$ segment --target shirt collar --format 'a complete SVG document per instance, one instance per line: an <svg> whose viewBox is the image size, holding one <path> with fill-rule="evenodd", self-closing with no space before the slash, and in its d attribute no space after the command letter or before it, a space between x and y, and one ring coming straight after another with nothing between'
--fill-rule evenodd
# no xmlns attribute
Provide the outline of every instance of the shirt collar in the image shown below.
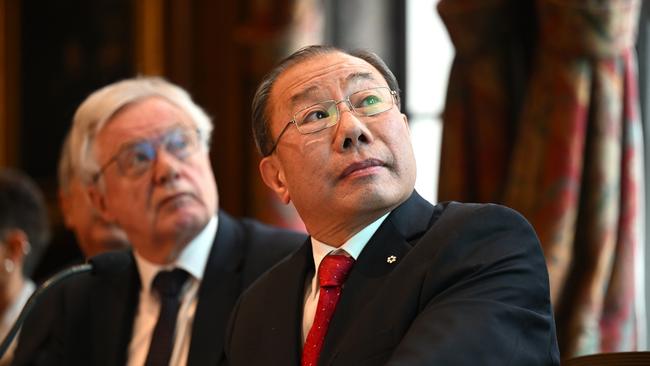
<svg viewBox="0 0 650 366"><path fill-rule="evenodd" d="M343 245L338 248L331 246L311 237L312 249L315 268L318 269L320 263L325 256L335 252L334 254L342 252L346 253L354 259L357 260L361 252L382 223L390 213L389 212L367 226L347 240Z"/></svg>
<svg viewBox="0 0 650 366"><path fill-rule="evenodd" d="M134 255L139 272L143 291L149 292L154 277L159 271L176 268L180 268L186 271L199 281L201 281L203 276L207 261L216 233L218 226L218 218L214 215L204 228L181 252L175 262L165 265L160 265L152 263L148 261L134 251Z"/></svg>
<svg viewBox="0 0 650 366"><path fill-rule="evenodd" d="M20 314L24 306L36 288L36 285L31 280L26 278L20 291L17 297L15 298L2 316L2 321L0 324L0 336L5 337L9 330Z"/></svg>

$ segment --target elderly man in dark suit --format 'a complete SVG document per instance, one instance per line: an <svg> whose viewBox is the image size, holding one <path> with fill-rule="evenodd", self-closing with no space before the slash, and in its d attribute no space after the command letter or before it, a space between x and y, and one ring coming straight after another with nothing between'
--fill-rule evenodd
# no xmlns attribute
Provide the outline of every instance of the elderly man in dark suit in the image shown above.
<svg viewBox="0 0 650 366"><path fill-rule="evenodd" d="M414 191L415 165L406 116L400 113L399 89L394 76L379 57L369 52L347 52L327 46L313 46L301 49L280 63L262 82L253 101L253 129L263 158L259 166L264 181L284 203L293 201L311 236L304 246L265 274L243 294L234 311L226 341L226 355L230 366L278 365L495 365L559 365L559 357L544 257L533 229L523 217L502 205L447 203L431 206Z"/></svg>
<svg viewBox="0 0 650 366"><path fill-rule="evenodd" d="M228 316L240 292L264 271L304 241L305 236L268 227L251 220L237 220L218 209L218 194L209 159L209 144L212 128L212 122L184 90L159 78L137 78L111 84L93 93L81 104L75 115L70 140L73 164L82 177L93 205L105 221L118 224L126 233L133 249L90 259L97 265L94 273L72 278L49 293L23 327L14 365L206 365L219 363Z"/></svg>

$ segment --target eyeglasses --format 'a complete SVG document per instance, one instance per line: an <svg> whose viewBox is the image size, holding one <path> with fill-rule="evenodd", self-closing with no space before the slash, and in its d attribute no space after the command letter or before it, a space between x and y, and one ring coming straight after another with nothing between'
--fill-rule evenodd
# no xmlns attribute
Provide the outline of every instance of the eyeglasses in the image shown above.
<svg viewBox="0 0 650 366"><path fill-rule="evenodd" d="M99 178L112 163L116 163L121 175L133 178L138 177L150 169L157 156L158 147L162 146L166 152L182 162L195 152L200 144L199 132L195 130L191 130L184 128L178 127L170 130L163 135L156 139L136 141L125 146L106 163L100 169L93 177L93 182L97 182Z"/></svg>
<svg viewBox="0 0 650 366"><path fill-rule="evenodd" d="M329 100L321 101L298 111L293 115L293 119L285 125L269 152L265 156L271 155L275 150L281 138L291 124L295 125L299 133L304 134L308 134L315 133L333 126L339 122L341 114L338 107L339 104L345 102L352 112L360 116L373 116L386 111L392 108L394 104L394 99L398 93L387 87L376 87L355 92L340 100Z"/></svg>

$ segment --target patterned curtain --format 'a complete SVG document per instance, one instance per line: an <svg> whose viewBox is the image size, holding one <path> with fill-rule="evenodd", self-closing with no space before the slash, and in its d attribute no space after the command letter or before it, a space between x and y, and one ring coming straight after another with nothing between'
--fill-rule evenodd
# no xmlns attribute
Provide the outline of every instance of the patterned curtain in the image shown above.
<svg viewBox="0 0 650 366"><path fill-rule="evenodd" d="M643 302L636 290L643 287L642 231L644 202L642 161L643 151L641 124L638 103L634 42L636 37L641 0L459 0L441 0L438 7L457 52L451 72L443 123L439 199L503 203L518 210L530 220L538 233L547 259L562 358L591 353L645 349Z"/></svg>

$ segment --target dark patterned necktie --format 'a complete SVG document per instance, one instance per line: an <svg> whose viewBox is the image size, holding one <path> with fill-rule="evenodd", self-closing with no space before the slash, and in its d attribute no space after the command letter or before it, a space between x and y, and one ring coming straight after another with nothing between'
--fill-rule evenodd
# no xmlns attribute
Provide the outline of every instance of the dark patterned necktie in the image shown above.
<svg viewBox="0 0 650 366"><path fill-rule="evenodd" d="M302 361L302 366L316 366L329 325L331 319L341 294L342 286L354 262L353 258L343 255L328 255L322 260L318 270L318 278L320 286L319 298L313 324L308 334L303 348Z"/></svg>
<svg viewBox="0 0 650 366"><path fill-rule="evenodd" d="M145 366L168 366L174 346L174 335L177 316L181 301L180 302L179 295L181 290L188 277L188 273L181 269L175 269L171 271L162 271L157 274L152 284L152 288L159 294L161 304L159 317L152 335L149 351L146 359Z"/></svg>

